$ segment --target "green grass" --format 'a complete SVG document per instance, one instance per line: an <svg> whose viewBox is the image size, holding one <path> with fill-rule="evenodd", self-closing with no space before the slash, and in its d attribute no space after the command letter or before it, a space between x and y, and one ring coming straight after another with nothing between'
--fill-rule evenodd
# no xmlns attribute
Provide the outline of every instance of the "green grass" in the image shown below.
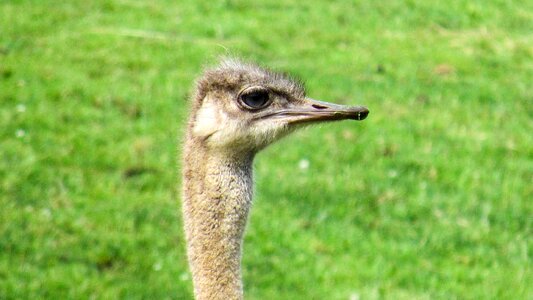
<svg viewBox="0 0 533 300"><path fill-rule="evenodd" d="M330 101L366 105L372 112L363 123L343 122L307 129L269 148L256 158L256 200L245 239L243 263L247 299L492 299L532 299L533 143L533 1L357 1L342 3L323 1L132 1L45 1L13 0L0 2L0 299L190 299L192 295L181 226L178 159L191 86L204 65L214 63L219 55L234 54L305 78L311 97ZM310 162L307 170L298 167L302 159Z"/></svg>

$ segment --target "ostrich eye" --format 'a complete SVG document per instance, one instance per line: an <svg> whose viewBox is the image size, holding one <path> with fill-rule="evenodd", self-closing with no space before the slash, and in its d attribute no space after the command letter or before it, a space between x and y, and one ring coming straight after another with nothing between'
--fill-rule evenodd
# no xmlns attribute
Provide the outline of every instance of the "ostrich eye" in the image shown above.
<svg viewBox="0 0 533 300"><path fill-rule="evenodd" d="M268 91L264 90L254 90L256 91L252 91L242 94L240 98L241 102L248 108L253 110L260 109L266 107L269 103L269 95Z"/></svg>

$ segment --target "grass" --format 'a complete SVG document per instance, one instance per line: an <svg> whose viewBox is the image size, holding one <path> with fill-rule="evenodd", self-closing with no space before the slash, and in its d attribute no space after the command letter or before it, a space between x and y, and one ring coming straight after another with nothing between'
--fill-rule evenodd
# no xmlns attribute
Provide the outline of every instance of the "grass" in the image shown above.
<svg viewBox="0 0 533 300"><path fill-rule="evenodd" d="M533 133L533 3L529 1L359 1L340 3L321 1L134 1L44 1L14 0L0 3L0 299L192 299L192 288L185 258L179 199L179 152L191 86L204 65L214 63L218 55L235 54L306 79L310 95L318 99L369 106L371 114L363 123L332 123L302 131L263 152L256 161L256 198L245 241L243 263L247 299L532 299Z"/></svg>

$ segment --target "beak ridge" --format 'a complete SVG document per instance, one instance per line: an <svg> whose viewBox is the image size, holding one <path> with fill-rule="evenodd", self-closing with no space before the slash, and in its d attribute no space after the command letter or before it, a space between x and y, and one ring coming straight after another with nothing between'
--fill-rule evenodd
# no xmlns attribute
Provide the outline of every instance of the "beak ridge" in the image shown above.
<svg viewBox="0 0 533 300"><path fill-rule="evenodd" d="M349 119L361 121L365 119L368 115L369 111L366 107L362 106L349 106L336 104L313 99L311 98L306 98L305 100L311 108L312 107L316 112L310 111L308 112L312 115L317 114L322 115L327 119L332 118L332 120L336 120ZM305 110L302 110L303 113Z"/></svg>
<svg viewBox="0 0 533 300"><path fill-rule="evenodd" d="M262 114L257 115L256 119L264 119L269 118L282 119L286 120L289 124L310 123L316 123L328 121L347 120L363 121L368 115L370 110L363 106L349 106L336 104L317 100L309 98L304 98L294 104L290 107L272 111L268 111Z"/></svg>

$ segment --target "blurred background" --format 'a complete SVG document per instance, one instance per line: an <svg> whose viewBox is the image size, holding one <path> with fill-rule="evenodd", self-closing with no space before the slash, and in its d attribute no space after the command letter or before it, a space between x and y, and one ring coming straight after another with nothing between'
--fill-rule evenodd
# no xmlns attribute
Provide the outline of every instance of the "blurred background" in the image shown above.
<svg viewBox="0 0 533 300"><path fill-rule="evenodd" d="M186 262L180 212L180 150L193 82L205 66L215 65L221 55L234 55L304 79L311 97L339 103L367 105L372 113L366 121L329 124L301 131L262 152L255 162L256 197L244 244L243 271L247 299L532 299L533 143L533 1L419 1L271 1L162 1L115 0L111 1L8 0L0 2L0 299L192 299L192 285Z"/></svg>

